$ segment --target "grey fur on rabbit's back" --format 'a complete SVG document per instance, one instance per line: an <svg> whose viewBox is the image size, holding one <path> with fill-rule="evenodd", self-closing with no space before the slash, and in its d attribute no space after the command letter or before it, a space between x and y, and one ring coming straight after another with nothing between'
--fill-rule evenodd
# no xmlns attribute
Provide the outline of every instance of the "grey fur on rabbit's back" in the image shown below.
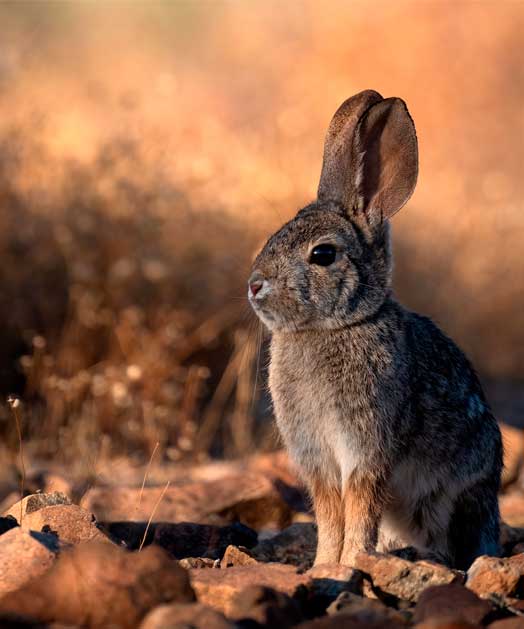
<svg viewBox="0 0 524 629"><path fill-rule="evenodd" d="M473 368L458 347L427 318L407 311L393 299L391 288L391 262L388 219L406 203L415 188L418 166L417 141L414 126L403 100L383 97L373 91L365 91L345 101L335 114L327 134L318 198L272 236L256 259L248 288L252 307L271 332L270 387L278 426L288 451L301 470L313 498L319 535L316 563L339 562L350 565L360 550L390 550L407 546L459 568L467 568L477 555L499 553L499 515L497 498L502 464L501 436Z"/></svg>

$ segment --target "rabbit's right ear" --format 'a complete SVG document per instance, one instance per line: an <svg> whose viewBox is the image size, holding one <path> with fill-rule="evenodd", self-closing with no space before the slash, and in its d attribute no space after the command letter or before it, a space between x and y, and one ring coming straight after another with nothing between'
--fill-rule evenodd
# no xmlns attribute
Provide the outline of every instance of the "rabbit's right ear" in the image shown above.
<svg viewBox="0 0 524 629"><path fill-rule="evenodd" d="M371 90L365 90L349 98L338 108L331 121L326 135L322 169L318 191L318 200L323 201L336 201L348 209L358 193L358 183L353 175L358 172L360 167L360 156L354 154L354 139L357 126L368 109L373 105L383 100L382 96L378 92Z"/></svg>

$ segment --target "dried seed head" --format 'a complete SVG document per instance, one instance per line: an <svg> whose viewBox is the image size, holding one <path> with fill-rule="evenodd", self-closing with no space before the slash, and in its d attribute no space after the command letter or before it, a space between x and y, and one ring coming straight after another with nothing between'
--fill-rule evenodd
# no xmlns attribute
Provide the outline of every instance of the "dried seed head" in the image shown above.
<svg viewBox="0 0 524 629"><path fill-rule="evenodd" d="M20 398L15 395L9 395L7 399L7 402L11 408L15 409L19 407L21 403Z"/></svg>

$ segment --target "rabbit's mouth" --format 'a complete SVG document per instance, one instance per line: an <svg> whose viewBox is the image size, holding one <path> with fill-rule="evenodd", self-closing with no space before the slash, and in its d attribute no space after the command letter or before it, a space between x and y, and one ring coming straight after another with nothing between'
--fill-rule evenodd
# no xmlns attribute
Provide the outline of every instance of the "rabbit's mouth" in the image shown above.
<svg viewBox="0 0 524 629"><path fill-rule="evenodd" d="M257 293L255 296L249 295L249 300L252 307L258 317L267 328L271 331L290 331L295 332L307 328L311 322L310 317L301 318L295 315L291 316L287 316L273 305L269 303L268 295L272 292L270 288L266 293L259 298Z"/></svg>

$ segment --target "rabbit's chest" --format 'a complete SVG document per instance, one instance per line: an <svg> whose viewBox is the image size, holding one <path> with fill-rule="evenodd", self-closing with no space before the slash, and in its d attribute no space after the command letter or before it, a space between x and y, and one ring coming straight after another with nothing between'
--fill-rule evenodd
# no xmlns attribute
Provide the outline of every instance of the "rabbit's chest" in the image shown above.
<svg viewBox="0 0 524 629"><path fill-rule="evenodd" d="M335 364L321 356L307 351L281 351L273 349L270 370L270 385L278 427L289 453L310 478L321 478L338 486L342 478L347 478L355 468L363 464L366 453L366 447L362 437L362 419L372 413L364 381L351 372L351 366Z"/></svg>

